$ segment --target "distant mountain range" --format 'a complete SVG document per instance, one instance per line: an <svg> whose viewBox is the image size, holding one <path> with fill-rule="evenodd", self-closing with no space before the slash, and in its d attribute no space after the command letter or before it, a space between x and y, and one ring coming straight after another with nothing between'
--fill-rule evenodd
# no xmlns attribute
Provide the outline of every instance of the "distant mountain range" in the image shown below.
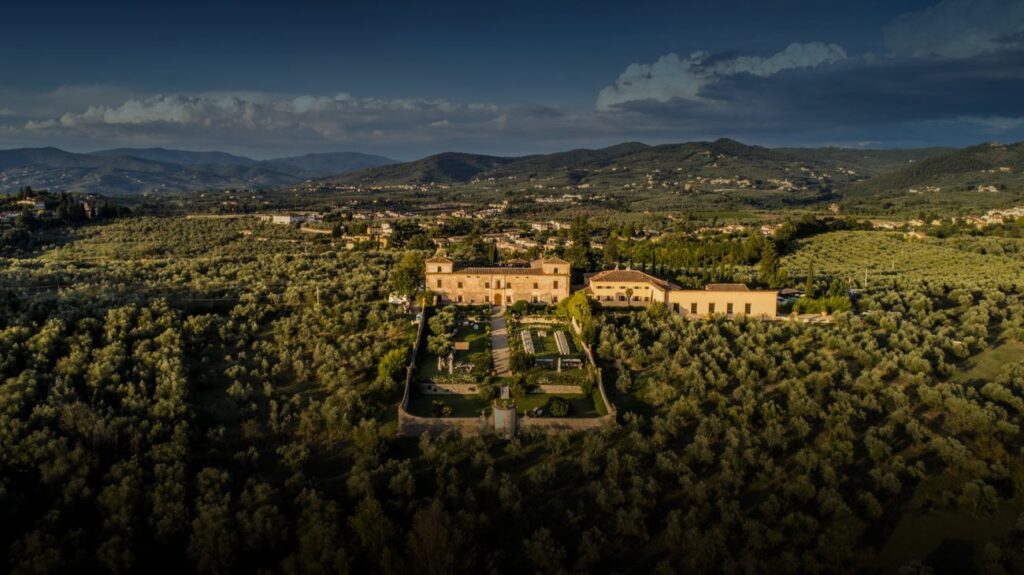
<svg viewBox="0 0 1024 575"><path fill-rule="evenodd" d="M712 142L695 142L652 146L633 142L596 150L582 149L550 154L515 157L503 157L458 153L443 153L418 160L353 171L330 179L335 182L365 185L442 183L455 183L508 178L546 180L554 185L588 183L625 183L636 180L638 174L657 174L660 179L719 178L762 180L815 180L845 186L886 173L900 170L919 161L956 152L948 148L873 150L833 148L769 148L747 145L730 139L720 139Z"/></svg>
<svg viewBox="0 0 1024 575"><path fill-rule="evenodd" d="M0 150L0 191L11 192L23 186L45 189L121 195L153 192L232 188L267 188L291 185L307 180L342 174L349 171L395 163L391 158L352 152L310 154L262 161L217 151L200 152L157 148L120 148L84 154L74 153L50 147Z"/></svg>
<svg viewBox="0 0 1024 575"><path fill-rule="evenodd" d="M695 181L704 192L729 193L732 189L748 196L763 190L801 189L811 200L884 198L942 191L1024 190L1024 144L984 144L962 149L940 148L903 149L771 148L747 145L727 138L711 142L694 142L653 146L630 142L596 150L580 149L557 153L510 157L450 152L401 163L384 157L348 152L306 155L261 161L217 151L200 152L154 148L141 149L123 148L78 155L55 148L26 148L0 151L0 190L9 192L27 184L40 189L97 192L109 195L224 188L272 188L292 185L307 180L371 187L405 184L469 184L522 186L526 181L554 189L575 185L618 194L640 189L677 191Z"/></svg>

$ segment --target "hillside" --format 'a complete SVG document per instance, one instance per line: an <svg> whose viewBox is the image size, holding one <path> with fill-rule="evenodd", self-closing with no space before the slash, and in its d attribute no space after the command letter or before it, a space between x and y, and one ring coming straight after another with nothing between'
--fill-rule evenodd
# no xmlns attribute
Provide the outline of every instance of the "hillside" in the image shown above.
<svg viewBox="0 0 1024 575"><path fill-rule="evenodd" d="M308 179L318 178L394 161L384 157L347 152L310 155L261 161L216 151L197 152L156 148L139 149L125 148L78 154L50 147L0 150L0 192L10 192L24 186L66 191L120 195L168 191L184 191L229 188L271 188L292 185Z"/></svg>
<svg viewBox="0 0 1024 575"><path fill-rule="evenodd" d="M781 148L775 149L748 145L729 139L720 139L713 142L697 142L651 146L640 143L627 143L596 150L581 149L552 154L515 157L502 157L457 153L443 153L411 162L352 172L331 180L335 182L362 185L429 184L467 183L476 180L548 180L553 185L588 183L621 188L643 180L647 183L669 181L674 184L683 181L699 186L707 180L730 180L712 185L749 185L739 182L746 180L773 188L790 181L797 187L808 185L824 188L836 183L845 185L903 166L907 163L947 152L943 149L899 150L865 150Z"/></svg>
<svg viewBox="0 0 1024 575"><path fill-rule="evenodd" d="M937 215L967 208L974 210L994 209L1024 203L1024 143L1009 144L984 144L931 156L850 186L843 191L844 204L857 211L877 211L879 207L886 211L922 211L926 208Z"/></svg>
<svg viewBox="0 0 1024 575"><path fill-rule="evenodd" d="M262 162L262 165L274 168L284 172L300 174L310 178L320 178L352 171L397 163L396 160L382 156L352 152L335 152L333 153L313 153L299 156L279 158Z"/></svg>
<svg viewBox="0 0 1024 575"><path fill-rule="evenodd" d="M147 160L191 166L211 164L246 166L257 165L259 161L247 157L216 151L191 151L160 148L119 148L92 152L91 155L122 157L133 157Z"/></svg>

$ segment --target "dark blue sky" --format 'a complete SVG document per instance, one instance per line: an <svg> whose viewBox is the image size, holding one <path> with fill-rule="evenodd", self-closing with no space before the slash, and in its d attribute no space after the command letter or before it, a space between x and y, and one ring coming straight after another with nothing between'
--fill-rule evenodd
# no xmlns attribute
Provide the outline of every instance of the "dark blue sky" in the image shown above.
<svg viewBox="0 0 1024 575"><path fill-rule="evenodd" d="M25 3L0 9L6 25L0 45L0 147L53 144L78 151L124 145L222 149L259 156L350 148L405 158L451 149L499 153L522 153L636 140L658 142L729 136L764 144L906 146L1018 139L1021 134L1023 3L1010 0L939 0L923 1L635 2L601 6L594 2L547 0L484 5L480 2L343 4L174 2L152 7L139 3Z"/></svg>

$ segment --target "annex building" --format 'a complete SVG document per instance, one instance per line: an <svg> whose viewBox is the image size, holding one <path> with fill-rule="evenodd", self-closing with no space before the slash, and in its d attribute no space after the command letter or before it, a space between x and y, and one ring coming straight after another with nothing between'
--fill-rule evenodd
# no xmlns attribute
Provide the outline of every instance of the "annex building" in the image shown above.
<svg viewBox="0 0 1024 575"><path fill-rule="evenodd" d="M491 304L496 305L510 305L518 301L524 301L535 304L554 304L569 296L571 263L559 258L543 258L532 261L516 260L502 266L488 267L467 267L456 269L454 261L446 257L433 257L426 260L425 279L426 289L437 294L442 303L473 305Z"/></svg>
<svg viewBox="0 0 1024 575"><path fill-rule="evenodd" d="M777 290L752 290L743 284L709 284L702 290L684 288L637 270L616 270L601 271L588 277L586 293L605 307L646 307L655 302L663 303L674 313L685 316L702 317L717 314L732 316L744 315L763 318L775 318L777 311Z"/></svg>

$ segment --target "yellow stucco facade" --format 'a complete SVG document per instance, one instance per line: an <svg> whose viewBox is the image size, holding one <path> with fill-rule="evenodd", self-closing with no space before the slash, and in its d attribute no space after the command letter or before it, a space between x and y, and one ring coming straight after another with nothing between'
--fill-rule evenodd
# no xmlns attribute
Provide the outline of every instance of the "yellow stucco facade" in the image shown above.
<svg viewBox="0 0 1024 575"><path fill-rule="evenodd" d="M567 261L557 258L542 258L525 265L497 267L467 267L456 269L453 260L443 257L436 257L426 260L425 279L426 289L435 293L442 303L469 305L510 305L518 301L524 301L534 304L554 304L569 296L571 265Z"/></svg>
<svg viewBox="0 0 1024 575"><path fill-rule="evenodd" d="M595 274L588 279L587 294L605 307L646 307L655 302L663 303L675 314L690 317L705 317L716 314L732 316L744 315L762 318L774 318L777 313L777 292L773 290L751 290L743 284L713 284L706 286L704 290L685 289L645 273L635 270L609 270Z"/></svg>

